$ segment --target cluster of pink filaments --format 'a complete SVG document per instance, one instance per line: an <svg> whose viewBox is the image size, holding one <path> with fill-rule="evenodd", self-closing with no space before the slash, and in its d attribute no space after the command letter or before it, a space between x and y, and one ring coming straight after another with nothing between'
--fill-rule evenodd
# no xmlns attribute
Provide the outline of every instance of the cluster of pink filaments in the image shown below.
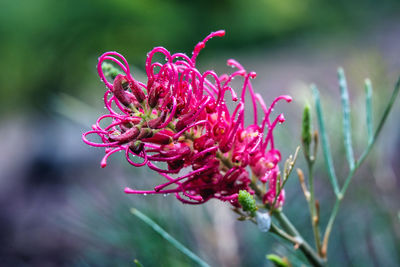
<svg viewBox="0 0 400 267"><path fill-rule="evenodd" d="M269 203L283 204L284 198L283 189L277 197L277 187L279 171L278 163L281 159L280 152L274 147L273 130L277 124L285 121L282 113L274 120L270 121L270 114L275 104L280 100L292 101L290 96L281 96L274 100L270 107L266 106L260 95L254 93L250 80L257 75L253 72L248 72L235 60L228 60L227 64L237 69L233 73L219 76L213 71L199 72L195 66L197 56L210 38L225 35L224 30L212 33L196 45L191 58L182 53L171 54L164 47L157 47L148 53L145 67L148 80L146 85L132 78L127 60L117 52L107 52L100 57L97 65L99 74L108 89L104 96L105 106L109 113L100 117L90 131L83 134L84 143L98 147L105 147L105 153L100 166L105 167L109 156L119 151L124 151L128 162L137 167L146 165L165 178L165 182L148 191L125 188L127 194L174 194L178 200L188 204L201 204L212 198L228 201L237 207L238 190L254 191L250 188L251 179L267 185L263 201ZM112 82L108 81L102 67L105 60L115 62L124 72L115 76ZM254 120L252 124L245 126L244 119L245 91L249 92L254 110ZM242 76L244 81L240 99L230 86L232 79L237 76ZM229 111L224 98L227 91L231 94L233 102L238 102L232 113ZM96 143L86 139L89 134L97 134L101 139L102 143ZM167 59L165 63L153 62L153 57L157 52ZM258 121L257 108L259 104L264 113L262 121ZM111 122L105 127L101 126L104 119ZM250 178L249 169L252 174Z"/></svg>

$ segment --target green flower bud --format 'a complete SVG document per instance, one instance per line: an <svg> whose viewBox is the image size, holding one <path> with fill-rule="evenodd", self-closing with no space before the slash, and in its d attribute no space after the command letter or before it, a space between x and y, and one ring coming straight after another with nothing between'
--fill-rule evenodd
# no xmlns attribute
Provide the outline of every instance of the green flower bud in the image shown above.
<svg viewBox="0 0 400 267"><path fill-rule="evenodd" d="M303 112L302 127L302 134L301 138L305 155L308 157L310 156L310 145L312 141L311 121L311 116L310 107L307 103L306 105Z"/></svg>
<svg viewBox="0 0 400 267"><path fill-rule="evenodd" d="M240 190L239 193L238 200L240 204L242 207L243 211L247 211L251 213L253 215L257 209L256 202L254 198L250 193L245 190Z"/></svg>

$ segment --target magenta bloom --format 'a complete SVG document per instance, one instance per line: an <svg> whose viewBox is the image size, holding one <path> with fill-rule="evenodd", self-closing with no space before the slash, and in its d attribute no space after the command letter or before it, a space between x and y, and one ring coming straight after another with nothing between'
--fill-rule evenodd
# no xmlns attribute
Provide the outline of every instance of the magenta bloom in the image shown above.
<svg viewBox="0 0 400 267"><path fill-rule="evenodd" d="M172 54L163 47L157 47L148 53L145 66L148 80L146 84L137 80L131 75L128 63L124 57L116 52L107 52L100 57L97 67L100 77L108 89L103 97L108 114L100 116L90 131L83 134L83 141L91 146L105 147L105 155L100 163L102 167L106 167L108 157L118 151L124 151L127 161L136 167L147 166L165 178L165 182L157 186L152 190L137 190L126 188L125 192L129 194L174 194L178 200L188 204L201 204L212 198L228 201L236 206L239 189L253 192L250 187L251 179L266 184L267 188L264 198L264 203L273 203L276 196L276 185L279 172L278 162L282 159L279 150L274 147L273 130L277 124L285 121L282 114L270 121L270 114L274 105L280 100L292 101L290 96L280 96L273 101L270 107L266 106L260 95L254 93L250 79L257 77L254 72L248 72L235 60L228 60L228 65L236 68L233 73L218 76L212 69L202 73L196 69L196 58L209 39L216 36L223 36L225 31L218 31L211 34L195 46L192 57L180 53ZM107 80L101 66L105 60L113 62L121 68L124 73L118 75L111 81ZM248 90L253 107L253 123L245 126L244 117L245 94ZM244 79L240 99L230 85L235 76L240 76ZM237 103L232 113L228 108L224 97L227 91L232 101ZM92 134L97 134L101 140L100 144L90 141L87 137ZM160 54L165 58L165 62L153 62L154 54ZM260 105L264 113L262 119L258 120L257 105ZM283 191L278 198L277 205L283 205L284 198Z"/></svg>

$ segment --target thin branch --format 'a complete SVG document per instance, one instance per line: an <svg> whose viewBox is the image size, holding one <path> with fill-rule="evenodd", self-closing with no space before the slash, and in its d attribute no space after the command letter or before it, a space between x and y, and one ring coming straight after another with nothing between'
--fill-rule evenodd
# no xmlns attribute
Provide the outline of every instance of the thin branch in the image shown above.
<svg viewBox="0 0 400 267"><path fill-rule="evenodd" d="M297 243L299 248L310 262L313 266L322 267L326 265L326 261L320 257L319 256L309 244L307 243L287 217L283 213L279 211L275 211L273 214L275 218L279 221L279 223L284 230L291 235L297 240Z"/></svg>

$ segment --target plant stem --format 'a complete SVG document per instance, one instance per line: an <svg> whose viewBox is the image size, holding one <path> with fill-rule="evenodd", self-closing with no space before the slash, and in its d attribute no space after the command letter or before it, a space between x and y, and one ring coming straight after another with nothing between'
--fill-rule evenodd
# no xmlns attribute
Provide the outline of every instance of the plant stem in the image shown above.
<svg viewBox="0 0 400 267"><path fill-rule="evenodd" d="M271 223L271 232L292 243L299 248L310 262L315 266L320 267L324 267L326 263L325 259L320 258L318 254L314 250L304 239L297 230L294 226L289 220L282 212L278 210L273 210L271 207L271 213L279 222L284 231L280 229L275 225ZM261 199L263 198L263 193L259 188L253 180L250 185L253 190L254 190L256 195Z"/></svg>
<svg viewBox="0 0 400 267"><path fill-rule="evenodd" d="M325 231L322 248L322 254L326 259L329 237L335 220L342 200L355 173L364 161L370 152L378 137L389 114L400 90L400 76L397 81L394 89L391 96L388 104L385 109L381 119L371 141L369 142L367 147L363 153L360 157L356 162L354 166L350 171L346 179L342 189L339 195L336 200L331 214Z"/></svg>
<svg viewBox="0 0 400 267"><path fill-rule="evenodd" d="M319 255L321 255L321 242L319 225L318 224L319 220L316 209L315 196L314 183L313 168L313 164L312 162L308 160L309 183L310 193L310 198L309 205L311 217L311 220L313 231L315 242L316 247Z"/></svg>
<svg viewBox="0 0 400 267"><path fill-rule="evenodd" d="M318 255L311 246L307 243L287 217L286 218L285 214L279 211L275 211L273 214L274 216L279 222L283 229L289 233L291 236L292 234L294 238L297 242L295 243L304 254L313 266L316 266L321 267L326 266L326 261L320 257Z"/></svg>
<svg viewBox="0 0 400 267"><path fill-rule="evenodd" d="M336 200L331 214L326 228L323 240L321 253L324 258L326 259L327 257L327 253L328 243L331 231L336 217L341 203L342 198L337 198Z"/></svg>

